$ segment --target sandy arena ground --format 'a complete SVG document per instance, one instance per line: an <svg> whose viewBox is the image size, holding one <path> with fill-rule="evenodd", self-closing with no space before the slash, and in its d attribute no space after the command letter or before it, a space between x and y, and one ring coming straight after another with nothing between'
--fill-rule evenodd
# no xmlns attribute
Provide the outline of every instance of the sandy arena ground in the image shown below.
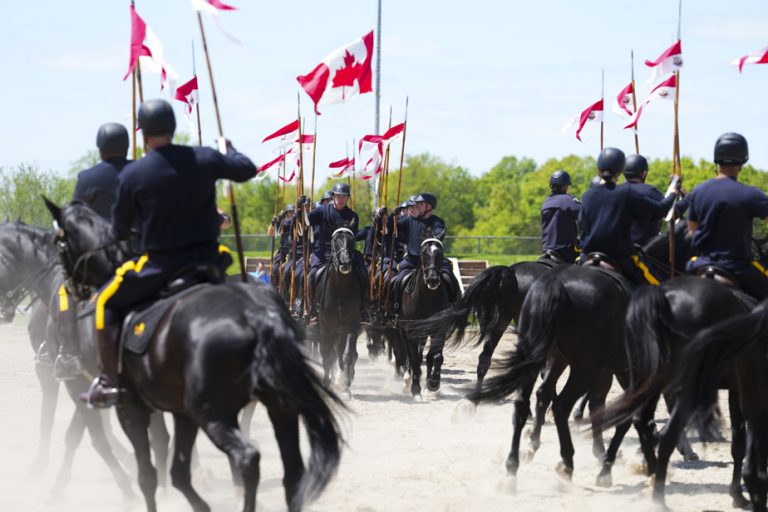
<svg viewBox="0 0 768 512"><path fill-rule="evenodd" d="M362 336L358 343L360 354L350 407L353 411L343 424L347 442L339 472L319 500L305 508L312 511L374 511L619 510L652 510L647 479L638 473L637 436L631 430L613 472L614 487L604 490L593 485L600 464L591 454L591 441L573 425L576 452L574 481L562 482L553 470L559 459L557 437L551 420L543 429L542 447L532 462L522 464L515 493L505 478L504 462L511 438L511 402L481 406L473 416L458 414L464 389L473 383L477 352L469 349L446 354L442 388L438 395L426 393L422 402L415 403L400 383L393 380L391 366L385 360L369 361ZM0 417L4 422L0 436L0 511L140 511L145 509L135 483L136 500L125 502L104 464L94 451L87 434L75 458L72 480L63 497L50 494L62 458L64 433L74 408L62 388L55 420L50 462L45 472L31 475L26 472L37 450L40 392L34 372L33 356L24 326L0 326L2 349L0 360ZM685 464L678 453L673 456L667 504L674 510L731 510L727 489L731 468L728 443L693 444L703 461ZM255 415L250 434L260 448L262 476L258 496L260 511L285 510L281 480L282 468L270 424L262 406ZM203 435L197 438L201 463L209 472L208 484L197 488L215 511L239 510L240 502L233 490L226 459ZM171 487L157 491L160 511L185 511L190 509L180 493ZM131 448L112 413L112 429L124 447ZM509 348L510 340L504 340L501 345Z"/></svg>

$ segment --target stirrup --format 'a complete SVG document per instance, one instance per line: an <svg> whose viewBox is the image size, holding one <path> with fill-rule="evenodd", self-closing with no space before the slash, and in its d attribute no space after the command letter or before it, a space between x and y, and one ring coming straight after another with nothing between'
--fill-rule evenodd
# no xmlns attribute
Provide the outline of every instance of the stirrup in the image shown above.
<svg viewBox="0 0 768 512"><path fill-rule="evenodd" d="M54 377L58 380L70 380L78 378L83 372L83 368L81 356L74 354L59 354L53 364Z"/></svg>
<svg viewBox="0 0 768 512"><path fill-rule="evenodd" d="M50 351L48 349L47 344L47 340L44 340L39 346L34 359L36 364L47 366L52 366L53 362Z"/></svg>
<svg viewBox="0 0 768 512"><path fill-rule="evenodd" d="M94 403L93 398L93 394L97 387L101 387L103 389L104 385L102 382L101 376L95 377L91 383L87 392L80 395L80 400L85 402L87 408L91 409L98 408L108 408L118 403L119 399L119 389L116 385L111 387L115 388L114 397L110 399L107 394L104 401L100 403Z"/></svg>

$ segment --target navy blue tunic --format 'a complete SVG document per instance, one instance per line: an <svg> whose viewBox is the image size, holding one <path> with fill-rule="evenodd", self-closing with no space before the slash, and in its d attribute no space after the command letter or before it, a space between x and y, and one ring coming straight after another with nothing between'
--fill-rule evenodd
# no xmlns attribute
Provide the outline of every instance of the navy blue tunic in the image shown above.
<svg viewBox="0 0 768 512"><path fill-rule="evenodd" d="M657 202L641 194L626 184L620 185L607 183L593 186L583 196L579 220L582 236L582 248L584 253L595 252L602 252L617 260L629 258L634 251L630 232L633 221L648 222L665 214L675 201L673 194Z"/></svg>
<svg viewBox="0 0 768 512"><path fill-rule="evenodd" d="M342 227L350 229L353 233L357 233L359 222L358 214L346 205L341 211L336 209L333 203L328 204L314 209L308 214L310 225L320 227L314 243L313 256L324 262L328 261L331 249L331 239L334 231Z"/></svg>
<svg viewBox="0 0 768 512"><path fill-rule="evenodd" d="M655 217L648 221L641 221L637 220L633 221L631 229L631 237L633 243L641 246L646 244L651 239L659 234L660 228L660 222L666 212L660 215ZM645 183L632 183L628 182L626 185L641 194L656 202L662 201L664 197L658 189L652 185Z"/></svg>
<svg viewBox="0 0 768 512"><path fill-rule="evenodd" d="M689 195L689 220L697 222L698 226L693 236L692 243L698 255L716 261L727 269L733 264L737 266L750 263L753 259L751 250L752 218L768 218L768 196L761 190L740 183L732 179L723 178L709 180L695 187Z"/></svg>
<svg viewBox="0 0 768 512"><path fill-rule="evenodd" d="M113 206L116 202L118 183L118 176L120 172L129 162L126 158L111 158L83 171L78 174L73 196L73 200L83 202L106 220L111 221Z"/></svg>
<svg viewBox="0 0 768 512"><path fill-rule="evenodd" d="M581 207L581 203L574 196L563 193L553 193L545 199L541 209L542 249L556 252L568 248L573 249L577 244L577 221Z"/></svg>
<svg viewBox="0 0 768 512"><path fill-rule="evenodd" d="M426 238L436 238L442 241L446 234L446 228L445 223L439 216L433 215L426 219L422 218L410 217L399 218L397 224L398 236L405 240L406 246L406 251L405 258L416 262L420 256L421 244Z"/></svg>
<svg viewBox="0 0 768 512"><path fill-rule="evenodd" d="M114 231L119 239L127 239L135 218L139 218L141 225L141 252L169 252L200 244L216 243L219 235L219 216L216 209L216 179L227 179L242 182L255 177L257 168L246 156L234 151L225 156L211 148L182 146L169 144L151 151L144 157L127 165L119 174L117 199L112 214Z"/></svg>

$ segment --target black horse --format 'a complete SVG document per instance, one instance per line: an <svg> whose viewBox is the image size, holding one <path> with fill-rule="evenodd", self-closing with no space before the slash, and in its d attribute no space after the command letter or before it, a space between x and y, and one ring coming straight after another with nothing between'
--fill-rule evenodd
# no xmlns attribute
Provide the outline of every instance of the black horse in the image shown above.
<svg viewBox="0 0 768 512"><path fill-rule="evenodd" d="M638 290L631 298L626 318L625 346L629 361L631 384L620 397L597 417L603 425L615 425L634 419L643 424L653 424L654 412L660 396L672 380L690 364L689 359L680 354L698 332L730 318L747 313L755 301L740 292L727 288L713 280L692 276L681 276L668 281L657 287L646 287ZM664 502L664 489L669 459L677 438L683 433L678 420L679 412L675 418L658 447L658 461L654 450L655 438L641 444L649 473L654 475L654 499ZM741 470L744 453L744 433L738 408L738 395L733 389L730 393L733 432L732 449L734 463L730 491L735 506L743 506L747 503L741 492ZM606 457L598 480L608 485L613 458ZM673 411L676 398L672 389L665 393L668 398L668 408Z"/></svg>
<svg viewBox="0 0 768 512"><path fill-rule="evenodd" d="M437 391L440 385L444 343L445 339L440 333L427 336L418 328L411 328L409 322L427 319L449 307L453 301L455 292L450 289L452 285L448 278L443 276L443 243L435 238L427 238L421 243L420 256L420 266L411 276L406 278L401 286L400 297L394 297L400 304L399 332L402 344L406 348L411 375L411 392L414 397L421 397L421 366L424 350L429 337L429 348L426 358L427 369L426 384L429 391Z"/></svg>
<svg viewBox="0 0 768 512"><path fill-rule="evenodd" d="M768 301L764 301L751 312L729 319L701 332L685 347L680 356L685 362L671 386L679 393L677 406L668 426L662 433L662 439L675 433L666 431L676 425L685 425L685 419L689 418L704 440L720 439L716 433L718 421L717 392L724 380L729 381L739 396L738 403L730 402L731 423L742 420L746 425L746 458L744 462L744 478L754 511L765 511L768 486L766 471L768 460L768 342Z"/></svg>
<svg viewBox="0 0 768 512"><path fill-rule="evenodd" d="M125 390L117 409L118 418L134 448L139 470L139 482L148 510L155 511L156 471L150 458L147 428L151 409L173 413L175 428L175 444L171 472L172 484L183 493L194 510L208 511L209 507L192 487L190 472L190 459L198 429L202 428L214 444L228 455L234 475L239 475L245 486L244 511L255 511L260 455L238 428L237 414L247 404L256 398L265 405L273 425L283 461L286 500L291 510L299 510L305 500L317 495L326 485L338 466L341 442L335 418L327 402L339 402L335 395L324 390L301 350L301 330L291 317L283 301L269 287L245 283L228 283L214 286L204 286L181 297L164 313L150 339L146 353L139 355L126 352L123 356L119 385ZM67 273L77 283L96 286L107 281L118 260L124 259L124 247L111 241L109 224L83 204L73 203L62 209L47 201L49 209L60 227L57 239ZM305 470L299 446L299 416L305 420L311 451L309 468Z"/></svg>
<svg viewBox="0 0 768 512"><path fill-rule="evenodd" d="M49 311L57 311L58 291L64 280L54 244L54 235L51 231L17 222L0 224L0 316L4 322L12 321L18 303L28 291L36 297L37 304L33 310L29 325L30 338L36 353L48 352L48 357L55 353L57 338L61 333L56 321L57 316ZM87 408L78 398L80 393L87 391L90 380L83 378L65 381L67 391L76 406L66 433L64 457L53 489L55 493L61 493L69 482L75 452L87 428L94 448L108 466L125 497L133 496L129 477L113 453L114 443L110 443L100 412ZM43 399L41 413L41 441L37 457L30 471L35 472L42 470L47 460L52 422L57 402L58 383L53 377L52 366L38 363L35 368L43 390ZM84 365L92 372L96 370L95 347L91 345L89 364ZM168 440L166 431L165 450L160 449L155 454L164 468L163 454L167 455ZM83 354L89 354L88 346L82 346ZM82 345L87 339L80 339Z"/></svg>
<svg viewBox="0 0 768 512"><path fill-rule="evenodd" d="M616 275L602 269L579 266L560 266L544 274L534 282L524 300L520 316L517 347L501 365L502 373L488 381L468 397L473 401L503 398L519 389L514 405L514 430L512 447L506 463L510 475L515 476L519 465L519 447L521 434L529 413L530 398L536 378L549 358L561 354L570 367L569 377L561 393L554 399L552 407L560 443L562 460L557 470L569 479L573 472L573 445L568 425L568 415L579 397L590 391L590 409L595 411L601 408L615 375L622 388L629 384L627 360L623 345L624 319L629 298L629 290ZM680 235L685 229L683 223L678 223L675 248L676 266L681 267L690 255L690 240ZM660 266L667 260L667 241L661 236L646 248L646 257ZM595 455L605 452L600 425L593 419L593 439ZM635 423L642 440L651 438L649 426ZM616 436L630 427L627 423L618 426Z"/></svg>
<svg viewBox="0 0 768 512"><path fill-rule="evenodd" d="M355 365L358 357L357 348L357 338L361 331L361 316L364 285L353 264L355 242L353 230L342 226L333 232L331 240L331 261L324 267L319 270L314 278L314 300L317 305L320 349L324 370L323 385L329 386L333 367L338 365L343 374L344 384L343 394L347 398L351 398L351 385L354 379Z"/></svg>

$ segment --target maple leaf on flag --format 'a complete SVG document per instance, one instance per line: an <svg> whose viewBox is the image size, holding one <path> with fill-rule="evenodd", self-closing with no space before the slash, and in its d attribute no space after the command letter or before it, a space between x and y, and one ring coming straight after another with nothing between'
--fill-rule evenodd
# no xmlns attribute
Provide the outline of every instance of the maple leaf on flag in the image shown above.
<svg viewBox="0 0 768 512"><path fill-rule="evenodd" d="M358 78L362 64L356 62L354 55L350 54L348 50L346 50L343 60L345 66L337 70L333 79L332 87L350 87L354 86L355 82Z"/></svg>

